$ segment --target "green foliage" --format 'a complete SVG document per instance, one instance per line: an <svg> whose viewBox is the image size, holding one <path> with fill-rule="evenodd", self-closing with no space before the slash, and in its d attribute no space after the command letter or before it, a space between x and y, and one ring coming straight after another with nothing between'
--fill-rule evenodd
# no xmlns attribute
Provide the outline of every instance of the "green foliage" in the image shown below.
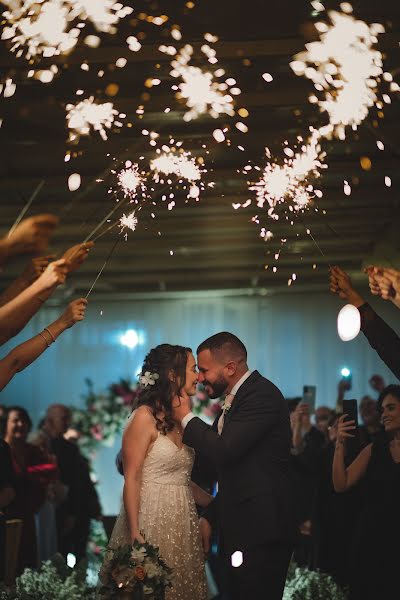
<svg viewBox="0 0 400 600"><path fill-rule="evenodd" d="M312 571L305 568L301 568L291 565L289 570L284 593L283 600L347 600L347 596L343 589L336 583L332 577L324 573L317 571Z"/></svg>
<svg viewBox="0 0 400 600"><path fill-rule="evenodd" d="M60 556L56 556L51 561L47 561L42 564L39 570L26 569L22 575L17 578L15 585L12 589L4 589L0 591L0 600L94 600L95 596L94 589L87 586L86 581L86 565L84 564L73 570L68 568L64 563L64 559Z"/></svg>

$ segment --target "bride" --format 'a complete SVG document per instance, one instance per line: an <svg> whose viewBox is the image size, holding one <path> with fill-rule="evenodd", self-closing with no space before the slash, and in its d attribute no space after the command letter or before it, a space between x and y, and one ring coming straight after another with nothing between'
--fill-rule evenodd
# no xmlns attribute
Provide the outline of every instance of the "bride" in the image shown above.
<svg viewBox="0 0 400 600"><path fill-rule="evenodd" d="M207 589L204 560L195 503L205 508L213 498L190 480L195 451L182 443L182 427L172 420L172 404L179 401L180 397L187 397L195 394L198 376L195 359L190 349L179 346L162 344L151 350L145 359L142 371L138 407L132 414L124 432L122 445L124 474L123 504L109 543L112 548L138 540L147 542L159 548L161 556L173 570L173 587L166 591L166 600L207 600ZM106 568L106 561L102 569Z"/></svg>

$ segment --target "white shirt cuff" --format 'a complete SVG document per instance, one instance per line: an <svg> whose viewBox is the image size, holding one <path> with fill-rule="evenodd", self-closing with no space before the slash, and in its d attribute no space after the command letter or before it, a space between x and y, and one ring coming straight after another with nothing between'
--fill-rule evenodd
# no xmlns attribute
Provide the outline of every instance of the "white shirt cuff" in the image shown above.
<svg viewBox="0 0 400 600"><path fill-rule="evenodd" d="M190 420L197 416L192 412L190 412L182 419L181 424L183 429L185 429Z"/></svg>

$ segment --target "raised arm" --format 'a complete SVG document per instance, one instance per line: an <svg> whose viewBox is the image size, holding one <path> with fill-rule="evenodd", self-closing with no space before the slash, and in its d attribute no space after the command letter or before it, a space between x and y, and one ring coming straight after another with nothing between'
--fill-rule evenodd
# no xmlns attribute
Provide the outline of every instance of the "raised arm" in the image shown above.
<svg viewBox="0 0 400 600"><path fill-rule="evenodd" d="M347 469L345 466L345 459L346 439L353 437L352 432L355 428L354 421L344 421L346 415L342 415L338 421L338 430L332 470L333 485L336 492L344 492L355 485L364 475L367 469L371 456L372 443L364 448Z"/></svg>
<svg viewBox="0 0 400 600"><path fill-rule="evenodd" d="M29 254L43 253L46 249L48 245L50 237L59 221L58 217L51 214L42 214L25 219L17 226L12 234L0 239L0 265L3 265L15 256Z"/></svg>
<svg viewBox="0 0 400 600"><path fill-rule="evenodd" d="M338 267L331 268L331 291L338 293L341 298L346 300L358 308L361 318L361 329L372 348L374 348L380 357L397 378L400 378L400 338L395 332L372 308L353 288L349 276L343 270Z"/></svg>
<svg viewBox="0 0 400 600"><path fill-rule="evenodd" d="M13 349L7 356L0 361L0 391L4 388L14 376L18 372L23 370L37 358L56 340L59 335L79 321L83 320L87 303L87 299L81 298L70 303L68 307L58 319L52 323L42 332Z"/></svg>
<svg viewBox="0 0 400 600"><path fill-rule="evenodd" d="M47 268L37 280L16 297L6 304L0 307L0 345L4 343L19 333L32 317L38 311L42 304L53 292L57 286L65 281L67 269L64 259L62 259L49 264Z"/></svg>
<svg viewBox="0 0 400 600"><path fill-rule="evenodd" d="M124 483L123 496L124 504L129 526L132 541L137 540L143 543L143 538L140 531L139 522L140 492L142 477L142 473L144 461L151 445L156 439L158 434L155 425L155 420L150 411L147 407L143 406L137 409L126 429L123 436L122 450L123 456Z"/></svg>
<svg viewBox="0 0 400 600"><path fill-rule="evenodd" d="M47 255L49 256L38 257L31 260L19 277L16 278L0 296L0 306L2 306L16 297L33 283L37 279L40 277L49 264L50 260L54 260L54 255Z"/></svg>

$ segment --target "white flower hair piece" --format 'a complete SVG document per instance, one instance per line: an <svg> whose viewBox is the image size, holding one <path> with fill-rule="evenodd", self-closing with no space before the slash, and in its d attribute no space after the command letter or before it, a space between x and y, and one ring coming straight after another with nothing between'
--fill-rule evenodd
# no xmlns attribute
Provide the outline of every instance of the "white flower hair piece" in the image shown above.
<svg viewBox="0 0 400 600"><path fill-rule="evenodd" d="M151 373L150 371L146 371L144 374L140 376L140 383L145 387L151 386L155 385L157 379L159 379L159 374L157 373Z"/></svg>

